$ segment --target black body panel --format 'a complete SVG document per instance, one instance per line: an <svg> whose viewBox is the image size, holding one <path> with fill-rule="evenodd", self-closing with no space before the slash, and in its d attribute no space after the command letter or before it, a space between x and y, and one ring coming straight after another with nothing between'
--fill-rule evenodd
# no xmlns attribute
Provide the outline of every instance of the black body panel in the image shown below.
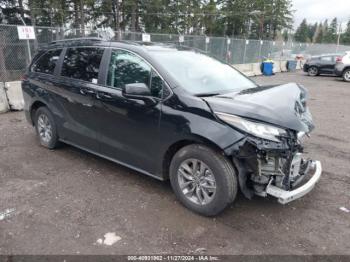
<svg viewBox="0 0 350 262"><path fill-rule="evenodd" d="M303 104L303 99L306 99L307 94L304 88L299 87L296 83L284 84L286 85L260 87L246 90L239 93L226 94L221 96L210 97L205 99L213 109L214 111L232 114L276 125L285 128L308 133L313 129L312 118L306 107ZM295 110L300 108L301 112Z"/></svg>

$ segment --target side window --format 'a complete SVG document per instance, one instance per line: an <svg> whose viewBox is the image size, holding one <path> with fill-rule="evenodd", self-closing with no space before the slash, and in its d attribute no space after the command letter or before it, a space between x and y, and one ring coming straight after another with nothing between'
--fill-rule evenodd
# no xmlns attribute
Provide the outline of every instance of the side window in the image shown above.
<svg viewBox="0 0 350 262"><path fill-rule="evenodd" d="M97 83L98 76L100 63L103 55L104 49L98 48L90 48L85 47L83 48L68 48L65 55L62 67L61 75L67 77L78 79L94 83Z"/></svg>
<svg viewBox="0 0 350 262"><path fill-rule="evenodd" d="M48 74L53 74L55 69L55 67L61 53L62 49L57 49L55 50L51 50L42 55L33 65L31 69L31 71L36 72Z"/></svg>
<svg viewBox="0 0 350 262"><path fill-rule="evenodd" d="M327 56L325 57L321 57L322 62L323 61L330 62L332 61L332 57L331 56Z"/></svg>
<svg viewBox="0 0 350 262"><path fill-rule="evenodd" d="M130 52L122 50L115 50L112 51L110 63L108 71L107 81L107 85L116 88L122 89L126 84L139 83L143 83L147 85L150 89L152 96L162 98L162 93L163 81L142 58Z"/></svg>
<svg viewBox="0 0 350 262"><path fill-rule="evenodd" d="M163 81L159 75L154 71L152 71L151 76L151 87L150 87L152 95L155 97L162 98L162 92L164 87L162 86L164 85Z"/></svg>

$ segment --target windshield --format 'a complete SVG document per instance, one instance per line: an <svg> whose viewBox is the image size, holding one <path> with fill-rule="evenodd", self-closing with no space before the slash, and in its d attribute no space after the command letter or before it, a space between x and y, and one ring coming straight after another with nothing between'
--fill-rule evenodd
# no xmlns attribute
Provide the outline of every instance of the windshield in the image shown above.
<svg viewBox="0 0 350 262"><path fill-rule="evenodd" d="M245 89L257 87L255 83L230 66L215 59L205 55L191 51L184 51L173 50L169 51L153 51L152 53L154 58L161 64L162 64L169 73L174 78L180 83L181 87L196 95L203 94L217 93L220 94L230 92L240 91Z"/></svg>

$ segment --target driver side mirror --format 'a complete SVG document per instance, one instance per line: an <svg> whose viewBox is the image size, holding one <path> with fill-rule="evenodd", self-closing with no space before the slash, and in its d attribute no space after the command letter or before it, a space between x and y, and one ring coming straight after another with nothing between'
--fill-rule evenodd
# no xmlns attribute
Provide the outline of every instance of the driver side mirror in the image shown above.
<svg viewBox="0 0 350 262"><path fill-rule="evenodd" d="M146 84L142 83L133 83L131 84L126 84L122 91L122 95L127 98L132 99L141 100L145 102L147 104L154 104L157 102L156 101L152 96L150 89L148 88Z"/></svg>

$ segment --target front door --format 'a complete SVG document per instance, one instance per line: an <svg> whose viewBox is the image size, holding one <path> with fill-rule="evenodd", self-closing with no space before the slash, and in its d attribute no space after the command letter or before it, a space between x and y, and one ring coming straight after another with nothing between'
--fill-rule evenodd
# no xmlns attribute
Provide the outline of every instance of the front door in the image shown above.
<svg viewBox="0 0 350 262"><path fill-rule="evenodd" d="M108 68L108 73L105 87L101 87L97 97L98 118L99 126L98 139L100 143L100 153L132 167L152 174L156 171L157 155L159 152L159 124L161 113L161 101L163 81L147 62L139 56L131 52L123 50L112 50ZM125 98L122 94L122 90L125 85L133 83L145 83L150 89L155 103L149 104L142 100L132 99Z"/></svg>

